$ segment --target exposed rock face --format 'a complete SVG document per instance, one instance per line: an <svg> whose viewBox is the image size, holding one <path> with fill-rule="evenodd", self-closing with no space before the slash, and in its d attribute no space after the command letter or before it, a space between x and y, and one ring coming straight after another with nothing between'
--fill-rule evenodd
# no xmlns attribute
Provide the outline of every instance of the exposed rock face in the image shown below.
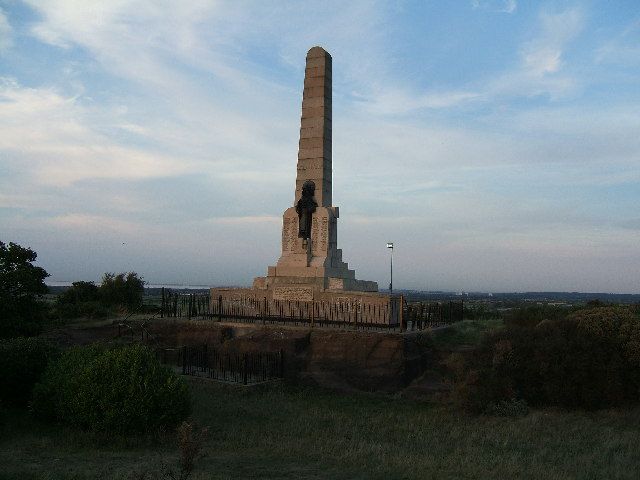
<svg viewBox="0 0 640 480"><path fill-rule="evenodd" d="M362 332L348 332L316 331L311 334L310 347L305 371L301 373L301 378L323 386L340 389L354 389L370 391L397 391L405 385L407 369L414 360L413 355L407 356L407 347L404 336L400 335Z"/></svg>
<svg viewBox="0 0 640 480"><path fill-rule="evenodd" d="M174 326L168 326L156 332L164 343L178 346L205 343L214 348L236 353L283 351L285 360L285 377L290 381L313 384L328 388L345 391L360 390L365 391L396 392L401 390L423 371L431 353L422 338L429 333L411 334L396 334L360 331L346 331L267 326L213 323L201 324L193 322Z"/></svg>

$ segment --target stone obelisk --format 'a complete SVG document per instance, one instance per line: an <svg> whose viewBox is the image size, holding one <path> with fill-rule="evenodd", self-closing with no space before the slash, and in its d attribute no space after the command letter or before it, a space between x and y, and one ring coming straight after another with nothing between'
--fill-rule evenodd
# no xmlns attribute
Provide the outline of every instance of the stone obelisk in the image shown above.
<svg viewBox="0 0 640 480"><path fill-rule="evenodd" d="M342 251L337 248L337 220L340 212L332 203L332 57L322 47L312 47L307 54L304 84L295 194L293 207L288 208L283 215L282 244L282 254L276 266L269 267L267 277L259 277L254 280L254 289L273 289L273 298L294 298L302 300L313 298L313 291L378 291L376 282L356 280L355 274L342 259Z"/></svg>
<svg viewBox="0 0 640 480"><path fill-rule="evenodd" d="M305 181L313 181L315 185L315 197L319 206L330 207L332 199L332 59L328 52L320 47L312 47L307 54L303 94L301 123L298 156L295 199L294 204L299 201L302 191L302 187Z"/></svg>

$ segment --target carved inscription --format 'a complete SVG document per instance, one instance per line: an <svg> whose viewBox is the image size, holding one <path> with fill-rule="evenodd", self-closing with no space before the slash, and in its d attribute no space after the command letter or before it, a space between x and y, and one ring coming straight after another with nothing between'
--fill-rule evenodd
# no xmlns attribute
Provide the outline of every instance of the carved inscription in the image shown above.
<svg viewBox="0 0 640 480"><path fill-rule="evenodd" d="M283 253L289 252L295 250L295 240L297 237L297 218L285 218L283 223L282 240L282 249Z"/></svg>
<svg viewBox="0 0 640 480"><path fill-rule="evenodd" d="M322 223L320 237L320 247L321 251L326 251L327 247L328 222L328 218L327 217L323 217L322 219Z"/></svg>
<svg viewBox="0 0 640 480"><path fill-rule="evenodd" d="M292 218L290 219L289 220L289 231L288 235L289 239L289 251L294 251L296 243L295 242L297 238L298 224L297 226L298 220L297 218Z"/></svg>
<svg viewBox="0 0 640 480"><path fill-rule="evenodd" d="M291 287L280 286L274 288L273 295L274 300L308 301L313 301L313 292L312 288L308 287Z"/></svg>
<svg viewBox="0 0 640 480"><path fill-rule="evenodd" d="M282 248L283 252L289 251L290 246L289 245L289 225L290 219L286 218L283 220L282 241Z"/></svg>
<svg viewBox="0 0 640 480"><path fill-rule="evenodd" d="M318 252L318 220L317 216L314 216L312 220L312 234L311 238L312 242L312 248L314 252Z"/></svg>

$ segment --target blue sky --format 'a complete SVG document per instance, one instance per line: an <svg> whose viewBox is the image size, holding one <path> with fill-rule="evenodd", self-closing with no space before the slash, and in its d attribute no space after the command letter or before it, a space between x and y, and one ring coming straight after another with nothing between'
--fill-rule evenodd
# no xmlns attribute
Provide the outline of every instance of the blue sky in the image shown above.
<svg viewBox="0 0 640 480"><path fill-rule="evenodd" d="M0 239L33 247L54 281L98 280L104 271L138 271L148 282L246 286L279 258L282 211L292 205L305 52L314 45L322 45L333 55L333 203L340 207L339 246L359 277L388 285L388 241L395 242L394 285L398 288L477 291L565 290L640 293L640 3L633 1L534 2L493 0L361 2L151 1L0 0Z"/></svg>

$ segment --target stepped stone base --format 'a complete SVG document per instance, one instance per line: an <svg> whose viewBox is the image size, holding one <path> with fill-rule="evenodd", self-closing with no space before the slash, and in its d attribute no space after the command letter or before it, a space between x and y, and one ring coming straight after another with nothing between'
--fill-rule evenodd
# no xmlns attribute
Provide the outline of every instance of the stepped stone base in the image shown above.
<svg viewBox="0 0 640 480"><path fill-rule="evenodd" d="M265 290L273 290L279 287L289 287L293 288L306 287L318 292L378 292L377 282L358 280L354 278L331 277L329 271L327 276L322 275L314 276L306 276L276 275L264 277L255 277L253 284L253 289L264 291ZM317 270L313 267L306 267L310 270Z"/></svg>
<svg viewBox="0 0 640 480"><path fill-rule="evenodd" d="M388 305L392 296L375 291L337 290L323 289L319 286L305 283L287 283L280 285L274 285L270 288L259 289L255 288L210 288L211 301L215 301L220 297L226 300L240 301L244 299L256 299L302 301L322 301L331 302L336 300L381 305Z"/></svg>

